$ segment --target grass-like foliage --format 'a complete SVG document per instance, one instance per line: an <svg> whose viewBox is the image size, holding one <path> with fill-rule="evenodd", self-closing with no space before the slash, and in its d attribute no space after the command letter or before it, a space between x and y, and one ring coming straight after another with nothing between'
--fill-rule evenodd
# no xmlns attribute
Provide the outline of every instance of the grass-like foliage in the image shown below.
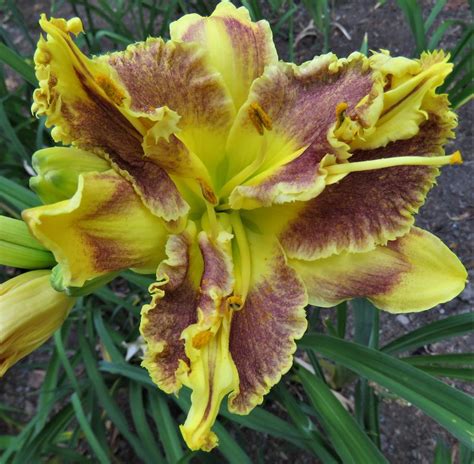
<svg viewBox="0 0 474 464"><path fill-rule="evenodd" d="M316 330L321 324L319 310L313 307L309 331L300 342L297 362L284 380L269 394L265 404L246 416L233 415L223 408L215 427L221 445L210 454L187 451L177 428L191 404L185 390L177 397L161 394L140 365L138 355L126 361L127 347L138 339L140 306L148 297L145 289L152 279L127 272L89 297L81 297L67 321L55 335L52 342L41 349L38 362L26 364L24 369L45 369L45 377L37 399L37 413L26 423L17 421L20 411L0 403L0 419L10 432L0 436L0 464L112 462L124 440L129 444L131 461L150 464L200 462L241 464L264 461L265 445L260 456L249 457L248 436L255 431L283 449L302 450L325 463L388 463L380 450L379 403L385 397L390 396L409 402L434 419L459 441L459 463L472 463L472 402L470 397L437 378L473 380L474 353L427 356L410 356L406 354L424 345L462 335L472 330L474 314L450 316L410 332L384 346L379 343L379 312L367 301L357 300L349 307L345 303L336 308L334 322L324 321L325 333ZM36 83L31 57L36 39L25 25L25 18L13 0L0 2L0 16L12 18L24 44L32 51L26 55L18 53L14 38L4 29L0 29L0 213L19 218L21 210L40 203L26 187L31 170L31 154L53 143L43 121L30 116L31 95ZM81 45L91 53L96 54L153 36L166 36L170 22L178 15L195 11L201 14L209 14L216 3L210 0L119 0L111 1L70 0L52 3L52 16L63 6L88 21L88 32ZM453 27L462 27L460 39L450 52L455 69L444 86L455 108L465 103L473 96L473 24L471 19L439 21L439 15L447 1L438 0L430 12L422 11L421 1L397 0L415 37L416 47L412 54L437 48L446 33ZM327 0L242 0L254 19L270 18L274 34L288 42L289 58L293 57L296 15L306 10L321 38L321 53L331 50L331 14L338 4ZM351 382L355 385L354 409L349 411L333 393ZM436 463L451 463L451 449L439 440L433 457ZM346 328L349 311L353 311L355 337L350 341ZM7 279L6 270L2 270L2 281ZM371 48L365 40L362 49Z"/></svg>

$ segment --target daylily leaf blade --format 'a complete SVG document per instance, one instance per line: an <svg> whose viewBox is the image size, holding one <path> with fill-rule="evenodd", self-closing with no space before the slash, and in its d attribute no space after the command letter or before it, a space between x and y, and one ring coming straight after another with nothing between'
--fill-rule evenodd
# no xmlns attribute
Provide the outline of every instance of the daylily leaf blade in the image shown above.
<svg viewBox="0 0 474 464"><path fill-rule="evenodd" d="M182 458L184 454L175 421L173 419L170 412L169 407L165 398L161 392L156 392L150 395L150 404L153 417L157 426L159 435L165 451L167 462L172 463L178 462Z"/></svg>
<svg viewBox="0 0 474 464"><path fill-rule="evenodd" d="M226 458L230 464L251 464L252 460L232 437L223 425L216 421L215 427L215 431L220 443L219 450Z"/></svg>
<svg viewBox="0 0 474 464"><path fill-rule="evenodd" d="M38 198L34 193L27 189L8 179L3 176L0 176L0 198L6 201L10 204L16 209L20 211L27 208L40 205L40 202Z"/></svg>
<svg viewBox="0 0 474 464"><path fill-rule="evenodd" d="M129 394L132 417L139 437L143 444L147 449L149 454L153 456L157 464L165 463L164 457L158 447L157 443L148 423L144 406L143 397L144 388L140 384L139 382L131 381L129 383Z"/></svg>
<svg viewBox="0 0 474 464"><path fill-rule="evenodd" d="M297 427L308 439L308 445L313 453L321 459L326 464L335 464L338 462L328 448L322 437L317 430L311 420L307 412L304 411L300 404L283 384L279 384L275 389L278 400L282 403L290 417ZM305 405L309 408L311 406Z"/></svg>
<svg viewBox="0 0 474 464"><path fill-rule="evenodd" d="M81 402L77 393L73 393L71 399L77 421L78 421L87 441L91 447L93 451L95 456L101 464L107 464L109 461L109 457L107 453L103 448L95 436L93 431L89 423L83 408Z"/></svg>
<svg viewBox="0 0 474 464"><path fill-rule="evenodd" d="M21 57L11 49L4 44L0 42L0 61L7 64L25 79L29 83L33 85L37 85L37 79L36 79L33 67L26 62L24 58Z"/></svg>
<svg viewBox="0 0 474 464"><path fill-rule="evenodd" d="M305 336L301 341L300 346L314 350L388 389L411 403L422 410L443 426L461 441L472 446L473 435L470 431L471 415L473 404L472 399L467 395L447 385L414 367L385 354L357 344L329 336L311 333Z"/></svg>
<svg viewBox="0 0 474 464"><path fill-rule="evenodd" d="M81 332L79 342L87 374L95 391L101 405L105 410L111 420L131 445L138 456L146 462L152 464L153 460L141 446L140 442L134 434L130 432L127 421L121 410L111 396L107 388L103 379L100 375L97 368L95 359L90 344Z"/></svg>
<svg viewBox="0 0 474 464"><path fill-rule="evenodd" d="M344 408L324 382L317 377L302 369L298 371L298 376L320 419L323 427L328 434L338 453L344 463L354 463L369 462L374 464L388 462L368 437L358 425L355 420Z"/></svg>
<svg viewBox="0 0 474 464"><path fill-rule="evenodd" d="M415 330L392 341L383 347L382 351L387 354L392 354L410 349L415 348L440 340L445 340L450 337L462 335L472 330L474 319L474 313L467 313L448 317L439 321L437 321Z"/></svg>

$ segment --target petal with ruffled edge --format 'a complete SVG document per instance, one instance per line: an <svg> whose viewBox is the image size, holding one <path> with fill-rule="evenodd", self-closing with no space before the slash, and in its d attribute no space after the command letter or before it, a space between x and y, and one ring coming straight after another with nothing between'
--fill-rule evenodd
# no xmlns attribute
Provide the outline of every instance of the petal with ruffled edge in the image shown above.
<svg viewBox="0 0 474 464"><path fill-rule="evenodd" d="M163 221L150 213L140 200L129 183L111 169L107 172L80 174L77 191L71 199L57 203L25 210L22 214L32 233L45 247L52 251L62 269L63 285L80 287L88 280L110 272L128 268L135 268L141 272L154 272L158 263L165 257L163 253L167 232Z"/></svg>
<svg viewBox="0 0 474 464"><path fill-rule="evenodd" d="M37 174L36 176L30 178L29 184L31 189L38 195L45 204L53 203L71 198L77 190L78 178L81 173L90 172L102 172L110 169L109 164L103 159L92 153L77 148L65 147L51 147L36 151L32 158L32 165Z"/></svg>
<svg viewBox="0 0 474 464"><path fill-rule="evenodd" d="M325 186L324 173L319 169L325 155L332 154L340 161L349 158L348 146L337 139L334 134L343 114L352 119L357 126L370 125L371 115L381 100L382 84L378 74L371 71L367 58L357 52L347 59L339 59L333 54L322 55L300 66L284 63L267 68L263 75L253 83L248 100L240 110L230 134L227 146L228 155L230 160L229 173L235 176L223 189L221 196L230 193L230 206L235 209L243 208L247 209L300 200L305 201L317 196Z"/></svg>
<svg viewBox="0 0 474 464"><path fill-rule="evenodd" d="M453 252L434 235L414 227L409 233L385 246L380 246L369 252L355 253L343 253L339 255L313 261L290 260L290 264L304 281L309 295L309 302L315 306L330 307L350 298L365 297L372 301L378 308L394 313L422 311L453 299L463 290L467 277L467 271Z"/></svg>
<svg viewBox="0 0 474 464"><path fill-rule="evenodd" d="M180 234L170 236L166 245L167 258L159 266L156 273L157 282L151 285L149 290L152 295L151 303L142 307L140 331L147 344L145 355L142 365L146 367L153 381L163 390L168 393L177 392L181 387L182 383L178 375L179 370L187 371L189 362L185 352L184 342L181 338L182 331L187 327L195 323L197 319L197 312L196 307L199 294L199 288L203 267L203 261L196 240L196 228L193 222L189 222L187 229Z"/></svg>
<svg viewBox="0 0 474 464"><path fill-rule="evenodd" d="M311 260L346 251L367 251L405 234L414 223L413 216L422 205L439 172L438 168L431 166L399 166L370 171L349 173L346 177L337 183L327 186L322 194L306 203L295 205L284 214L275 213L270 220L288 255L295 258ZM456 124L455 115L448 110L448 102L445 96L439 96L430 108L429 119L421 125L419 133L410 139L393 142L384 147L371 150L357 150L351 158L351 162L413 155L424 156L442 155L444 152L442 147L453 134L452 129ZM260 219L256 216L255 221L264 221L264 216Z"/></svg>
<svg viewBox="0 0 474 464"><path fill-rule="evenodd" d="M149 39L145 42L131 45L124 51L100 57L100 61L106 62L116 71L118 78L130 96L130 106L133 111L144 114L153 114L156 108L166 106L179 116L178 131L171 136L169 150L175 149L176 138L185 145L188 151L198 156L208 169L211 176L215 176L217 167L223 158L225 141L235 114L234 106L220 74L206 62L205 51L196 44L165 42L160 39Z"/></svg>
<svg viewBox="0 0 474 464"><path fill-rule="evenodd" d="M361 133L356 139L349 143L352 149L372 149L384 146L393 141L411 138L418 133L421 124L429 118L429 110L439 97L435 92L452 70L453 65L448 62L449 57L441 51L423 53L419 59L413 60L402 57L391 57L388 52L376 53L369 58L371 68L382 73L384 80L383 107L379 117L374 125Z"/></svg>
<svg viewBox="0 0 474 464"><path fill-rule="evenodd" d="M197 14L189 14L170 24L170 31L171 39L198 43L205 49L207 61L218 70L231 94L236 109L240 108L247 98L250 87L253 81L262 74L266 66L276 63L278 59L270 27L267 21L252 22L248 10L243 7L237 8L231 3L226 1L218 4L213 13L208 17L202 17Z"/></svg>
<svg viewBox="0 0 474 464"><path fill-rule="evenodd" d="M228 307L227 300L233 289L233 282L230 233L223 229L215 239L210 239L206 232L202 231L197 236L194 224L190 223L186 231L179 235L169 237L167 248L168 258L160 264L157 274L157 282L150 287L153 297L152 303L143 307L141 331L147 343L147 350L143 365L148 369L152 378L158 386L167 392L177 392L183 384L192 389L192 405L187 418L181 429L184 439L191 449L210 449L217 444L217 438L211 430L223 398L237 384L237 374L228 350L229 331L232 312Z"/></svg>
<svg viewBox="0 0 474 464"><path fill-rule="evenodd" d="M307 303L307 297L304 285L296 273L287 263L283 251L277 241L270 236L258 235L247 231L252 263L252 276L248 294L243 308L233 314L230 336L230 352L239 376L239 386L229 395L229 411L244 415L263 401L263 397L291 367L293 354L296 350L295 340L303 335L307 326L304 309Z"/></svg>
<svg viewBox="0 0 474 464"><path fill-rule="evenodd" d="M181 376L182 383L192 389L191 401L192 405L185 422L180 428L187 445L194 450L198 449L211 450L217 443L217 437L211 429L217 416L222 399L238 385L238 375L229 351L229 336L233 311L229 303L234 284L231 238L227 218L224 214L220 219L219 225L221 229L216 238L210 238L206 232L199 232L198 241L204 263L204 268L200 286L201 293L197 303L197 322L184 330L182 336L185 341L185 347L190 369Z"/></svg>
<svg viewBox="0 0 474 464"><path fill-rule="evenodd" d="M187 213L188 207L170 178L162 168L142 158L143 152L142 143L144 135L155 125L168 127L170 122L162 117L163 111L157 113L157 108L145 115L130 109L130 97L118 78L116 71L104 60L87 58L73 42L69 33L79 34L82 30L82 25L78 17L68 21L60 19L47 20L43 14L39 24L47 34L47 39L40 38L35 55L36 74L39 81L39 88L35 90L32 111L39 116L45 115L47 128L53 126L52 135L54 140L67 144L73 143L81 148L95 153L109 160L134 186L137 192L153 213L167 220L176 220Z"/></svg>

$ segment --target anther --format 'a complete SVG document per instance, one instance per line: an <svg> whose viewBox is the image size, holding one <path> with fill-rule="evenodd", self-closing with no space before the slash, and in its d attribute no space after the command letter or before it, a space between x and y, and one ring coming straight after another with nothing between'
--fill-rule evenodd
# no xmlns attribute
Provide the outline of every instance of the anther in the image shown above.
<svg viewBox="0 0 474 464"><path fill-rule="evenodd" d="M207 200L206 201L215 206L217 205L219 201L214 192L210 187L205 181L199 180L199 183L203 197Z"/></svg>
<svg viewBox="0 0 474 464"><path fill-rule="evenodd" d="M338 120L342 119L344 113L348 107L348 104L345 102L341 102L337 104L335 111L336 115L336 119Z"/></svg>
<svg viewBox="0 0 474 464"><path fill-rule="evenodd" d="M251 121L254 125L260 135L264 135L264 129L272 130L272 123L271 119L268 115L256 101L250 104L248 111L248 115Z"/></svg>
<svg viewBox="0 0 474 464"><path fill-rule="evenodd" d="M241 309L244 303L241 297L237 295L230 295L226 300L226 305L228 310L230 310L237 311Z"/></svg>
<svg viewBox="0 0 474 464"><path fill-rule="evenodd" d="M199 349L207 345L212 337L212 332L209 330L207 330L196 334L192 339L192 346L197 349Z"/></svg>

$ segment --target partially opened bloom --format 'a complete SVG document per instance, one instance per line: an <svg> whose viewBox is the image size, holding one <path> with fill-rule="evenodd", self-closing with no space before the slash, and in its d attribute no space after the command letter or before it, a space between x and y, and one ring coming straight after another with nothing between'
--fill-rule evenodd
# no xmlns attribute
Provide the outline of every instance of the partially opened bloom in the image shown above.
<svg viewBox="0 0 474 464"><path fill-rule="evenodd" d="M0 377L15 363L36 349L46 341L63 322L74 304L75 299L54 290L51 286L49 281L51 272L47 270L35 270L17 276L0 285Z"/></svg>
<svg viewBox="0 0 474 464"><path fill-rule="evenodd" d="M81 286L91 280L128 267L139 272L156 272L157 282L150 287L152 302L142 308L141 331L148 345L144 363L156 385L168 393L178 392L183 384L192 390L192 407L181 430L189 448L210 450L218 441L211 429L226 394L230 412L247 414L291 366L296 341L306 331L305 305L331 306L353 297L367 297L380 308L392 312L422 311L453 298L465 287L466 271L457 258L436 236L415 227L413 218L438 175L438 166L460 162L460 155L445 156L443 148L457 122L446 97L435 92L452 68L442 51L422 55L420 59L393 58L385 51L368 58L356 52L345 60L328 53L299 66L278 61L269 26L265 21L251 22L247 10L223 1L209 18L189 14L171 25L171 40L149 39L112 54L87 59L69 36L83 31L79 20L40 19L47 38L41 38L34 58L39 85L32 111L45 117L54 139L70 148L48 149L35 156L40 178L31 184L48 204L25 211L23 216L34 236L55 255L65 286ZM54 178L68 186L59 195L51 184Z"/></svg>

